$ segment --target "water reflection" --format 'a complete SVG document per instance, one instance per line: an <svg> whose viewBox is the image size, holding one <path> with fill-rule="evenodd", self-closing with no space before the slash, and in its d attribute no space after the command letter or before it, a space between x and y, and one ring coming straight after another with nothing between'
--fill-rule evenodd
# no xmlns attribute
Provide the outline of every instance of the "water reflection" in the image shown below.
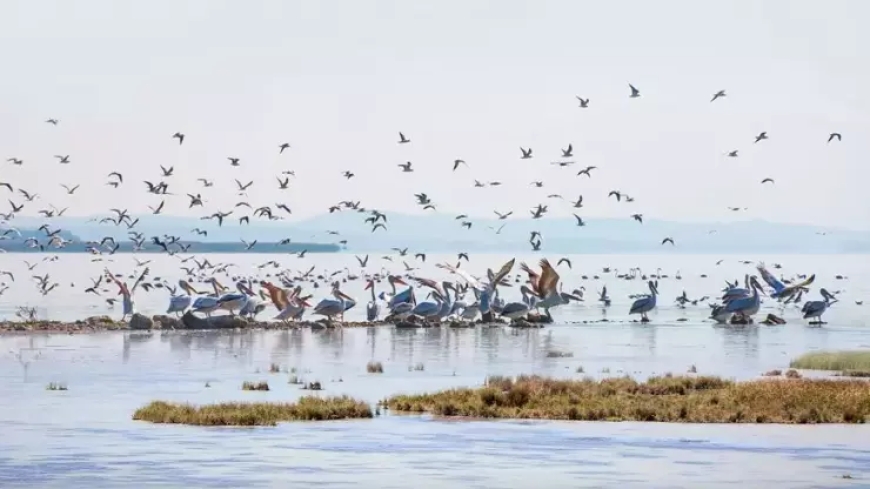
<svg viewBox="0 0 870 489"><path fill-rule="evenodd" d="M577 481L606 488L618 484L643 487L652 479L667 487L705 487L786 480L783 487L826 487L845 483L838 477L847 472L859 483L870 477L868 427L689 426L624 423L446 422L417 417L388 416L369 421L285 425L265 430L206 429L149 425L130 421L131 412L143 404L157 398L198 403L234 400L292 400L305 393L289 382L288 373L268 373L271 362L295 370L302 379L324 382L324 395L348 394L373 402L397 392L417 392L480 384L486 375L542 374L569 377L617 375L623 372L641 376L669 371L682 374L692 364L702 373L752 379L763 371L787 366L788 359L812 347L843 348L870 343L870 329L839 327L828 330L800 326L727 328L687 322L675 324L622 324L554 325L540 331L501 328L402 330L383 328L329 330L169 332L0 337L0 386L0 422L5 429L0 441L0 487L15 487L24 481L44 487L70 487L96 483L97 478L162 485L270 487L317 483L335 487L407 487L409 479L423 485L449 484L487 488L527 486L577 487ZM242 392L239 387L244 380L267 380L270 392ZM384 363L384 374L368 374L364 367L370 359ZM69 392L47 392L47 382L66 382ZM571 352L573 357L548 357L548 351ZM422 372L409 367L422 363Z"/></svg>

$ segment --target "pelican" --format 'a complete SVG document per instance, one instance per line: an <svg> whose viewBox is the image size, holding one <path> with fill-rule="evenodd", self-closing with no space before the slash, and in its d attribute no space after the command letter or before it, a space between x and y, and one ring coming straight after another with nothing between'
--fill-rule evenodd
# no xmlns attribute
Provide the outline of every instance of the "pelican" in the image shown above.
<svg viewBox="0 0 870 489"><path fill-rule="evenodd" d="M193 303L191 307L194 312L200 312L204 313L208 317L210 317L211 313L219 308L218 298L213 296L202 296L196 298Z"/></svg>
<svg viewBox="0 0 870 489"><path fill-rule="evenodd" d="M835 296L829 293L826 289L823 288L819 290L824 300L818 301L809 301L805 303L802 309L803 317L805 319L818 318L815 322L811 321L808 323L818 325L825 324L822 320L822 316L829 306L838 301Z"/></svg>
<svg viewBox="0 0 870 489"><path fill-rule="evenodd" d="M367 305L367 309L366 309L368 321L375 321L378 319L380 311L375 292L374 280L369 280L365 288L366 289L371 289L371 301Z"/></svg>
<svg viewBox="0 0 870 489"><path fill-rule="evenodd" d="M739 315L748 320L757 313L760 307L760 299L759 292L763 292L763 289L755 277L750 277L750 285L752 289L752 294L745 297L734 299L725 304L725 311L737 315Z"/></svg>
<svg viewBox="0 0 870 489"><path fill-rule="evenodd" d="M192 300L191 296L187 295L172 295L169 302L169 306L165 314L175 313L179 317L191 304Z"/></svg>
<svg viewBox="0 0 870 489"><path fill-rule="evenodd" d="M218 298L218 308L229 311L232 316L236 316L234 310L243 308L248 300L248 295L241 290L240 284L237 284L237 288L241 291L236 293L231 293L225 294Z"/></svg>
<svg viewBox="0 0 870 489"><path fill-rule="evenodd" d="M354 301L350 297L341 292L338 287L337 281L333 286L332 293L331 293L335 300L329 299L322 299L315 307L313 313L327 317L328 320L332 321L335 316L341 315L345 312L348 300Z"/></svg>
<svg viewBox="0 0 870 489"><path fill-rule="evenodd" d="M648 295L634 301L630 309L629 314L641 314L641 322L650 322L647 313L656 307L656 297L658 293L656 284L651 280L647 282L651 293Z"/></svg>
<svg viewBox="0 0 870 489"><path fill-rule="evenodd" d="M425 301L417 304L412 310L412 314L426 320L438 317L443 301L443 297L440 292L433 290L428 297L432 297L436 301Z"/></svg>
<svg viewBox="0 0 870 489"><path fill-rule="evenodd" d="M245 317L252 319L260 312L264 310L266 306L246 284L239 282L237 286L241 292L245 294L247 297L246 301L239 311L239 315Z"/></svg>
<svg viewBox="0 0 870 489"><path fill-rule="evenodd" d="M759 263L757 268L760 273L763 280L775 290L770 296L770 297L778 299L783 299L787 298L801 290L806 291L806 287L814 282L815 276L814 274L808 278L800 282L793 283L786 286L780 281L774 277L771 273L767 271L763 263Z"/></svg>
<svg viewBox="0 0 870 489"><path fill-rule="evenodd" d="M609 297L607 293L607 289L606 285L605 285L600 292L598 301L602 302L604 307L609 307L611 303L611 299Z"/></svg>

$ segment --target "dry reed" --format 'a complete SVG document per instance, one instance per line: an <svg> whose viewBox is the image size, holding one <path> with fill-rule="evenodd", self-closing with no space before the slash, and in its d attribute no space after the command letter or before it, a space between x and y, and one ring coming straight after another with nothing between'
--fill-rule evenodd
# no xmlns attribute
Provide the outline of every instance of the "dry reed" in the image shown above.
<svg viewBox="0 0 870 489"><path fill-rule="evenodd" d="M291 421L315 421L366 418L374 417L371 408L367 403L350 398L346 396L325 398L304 397L293 403L225 403L199 406L158 401L154 401L136 411L132 419L157 423L167 423L209 426L275 426L278 422Z"/></svg>
<svg viewBox="0 0 870 489"><path fill-rule="evenodd" d="M489 378L485 386L473 389L453 389L432 394L395 396L385 401L388 408L403 412L425 412L445 416L464 416L490 418L522 418L576 420L681 422L694 423L863 423L870 420L870 382L855 380L765 379L740 383L709 376L666 376L639 382L627 377L600 380L557 380L534 376L522 376L515 379L500 377Z"/></svg>

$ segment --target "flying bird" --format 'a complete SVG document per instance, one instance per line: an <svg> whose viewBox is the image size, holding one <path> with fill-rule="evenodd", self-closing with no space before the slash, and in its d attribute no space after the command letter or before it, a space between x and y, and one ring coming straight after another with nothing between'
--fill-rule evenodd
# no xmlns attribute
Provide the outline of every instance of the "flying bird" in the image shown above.
<svg viewBox="0 0 870 489"><path fill-rule="evenodd" d="M179 140L179 144L180 146L183 142L185 138L185 135L179 132L175 132L177 133L173 134L172 138L175 138Z"/></svg>
<svg viewBox="0 0 870 489"><path fill-rule="evenodd" d="M468 166L466 162L464 160L460 159L456 159L454 162L453 171L455 171L458 167L460 164L464 164L467 166Z"/></svg>
<svg viewBox="0 0 870 489"><path fill-rule="evenodd" d="M725 97L727 95L726 94L725 90L719 90L719 91L715 93L710 101L711 102L715 101L716 100L721 97Z"/></svg>
<svg viewBox="0 0 870 489"><path fill-rule="evenodd" d="M406 136L401 132L399 132L400 140L397 142L400 144L409 143L410 141L410 139L406 138Z"/></svg>
<svg viewBox="0 0 870 489"><path fill-rule="evenodd" d="M762 140L768 139L768 137L766 131L762 132L755 138L755 143L756 143Z"/></svg>
<svg viewBox="0 0 870 489"><path fill-rule="evenodd" d="M663 239L661 243L663 245L667 243L669 243L672 245L674 245L675 244L673 239L669 237L667 237Z"/></svg>
<svg viewBox="0 0 870 489"><path fill-rule="evenodd" d="M590 99L588 99L590 98L584 99L579 96L575 95L575 96L579 102L579 107L582 108L588 108L588 106Z"/></svg>
<svg viewBox="0 0 870 489"><path fill-rule="evenodd" d="M630 98L636 98L640 97L640 93L638 89L631 84L629 82L629 86L631 91Z"/></svg>
<svg viewBox="0 0 870 489"><path fill-rule="evenodd" d="M775 183L773 179L771 178L766 178L761 181L762 184L767 183Z"/></svg>
<svg viewBox="0 0 870 489"><path fill-rule="evenodd" d="M833 139L837 138L838 142L842 140L842 137L840 133L833 132L835 133L830 133L829 137L827 141L829 144Z"/></svg>

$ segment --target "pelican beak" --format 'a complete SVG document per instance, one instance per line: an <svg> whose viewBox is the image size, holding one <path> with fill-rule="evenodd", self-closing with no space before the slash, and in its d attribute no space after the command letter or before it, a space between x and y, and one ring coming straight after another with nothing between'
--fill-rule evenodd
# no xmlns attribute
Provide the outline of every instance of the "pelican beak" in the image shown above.
<svg viewBox="0 0 870 489"><path fill-rule="evenodd" d="M392 281L395 283L401 284L404 285L408 285L402 278L398 277L397 277Z"/></svg>
<svg viewBox="0 0 870 489"><path fill-rule="evenodd" d="M311 307L310 303L306 300L303 300L299 302L305 307Z"/></svg>
<svg viewBox="0 0 870 489"><path fill-rule="evenodd" d="M373 281L368 281L364 289L365 290L367 290L373 287Z"/></svg>

